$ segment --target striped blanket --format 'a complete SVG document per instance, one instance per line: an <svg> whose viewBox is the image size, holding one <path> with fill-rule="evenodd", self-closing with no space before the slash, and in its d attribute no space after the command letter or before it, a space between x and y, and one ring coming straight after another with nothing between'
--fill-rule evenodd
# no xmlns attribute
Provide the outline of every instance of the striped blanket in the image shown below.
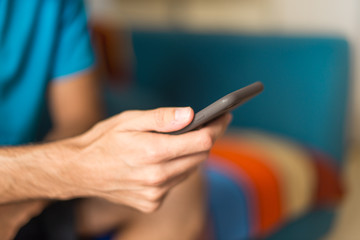
<svg viewBox="0 0 360 240"><path fill-rule="evenodd" d="M206 167L206 173L208 185L210 214L212 234L215 239L243 239L264 237L279 229L285 222L296 218L316 207L325 206L330 207L335 206L340 202L342 195L342 189L339 174L331 158L320 152L282 138L256 132L240 132L222 138L215 144Z"/></svg>

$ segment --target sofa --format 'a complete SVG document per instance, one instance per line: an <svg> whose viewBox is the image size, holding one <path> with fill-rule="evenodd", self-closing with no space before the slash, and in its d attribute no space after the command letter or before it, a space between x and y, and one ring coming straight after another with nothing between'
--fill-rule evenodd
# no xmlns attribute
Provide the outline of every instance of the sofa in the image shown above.
<svg viewBox="0 0 360 240"><path fill-rule="evenodd" d="M231 129L250 129L293 141L305 148L314 149L328 156L331 166L335 169L338 183L341 187L340 173L344 163L344 155L346 148L346 137L348 94L350 79L350 62L349 45L345 39L339 36L287 35L256 35L214 32L208 33L200 33L169 30L165 31L139 30L130 32L134 51L133 74L129 82L121 87L113 87L111 82L104 89L109 116L128 109L148 109L165 106L191 106L197 111L226 94L255 81L262 81L266 90L260 95L234 111ZM267 233L260 235L248 232L239 233L242 224L250 225L242 220L240 214L230 210L241 202L235 199L226 206L217 196L227 194L232 198L228 181L223 181L209 170L206 175L210 190L209 197L209 215L213 220L211 226L214 238L219 240L242 239L319 239L328 234L336 218L336 213L339 201L335 204L319 204L312 206L294 218L283 219Z"/></svg>

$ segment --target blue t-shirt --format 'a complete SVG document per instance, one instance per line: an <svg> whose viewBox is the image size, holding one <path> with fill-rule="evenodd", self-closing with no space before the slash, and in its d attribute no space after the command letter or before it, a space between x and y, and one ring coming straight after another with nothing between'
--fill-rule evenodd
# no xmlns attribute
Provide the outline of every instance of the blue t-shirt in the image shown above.
<svg viewBox="0 0 360 240"><path fill-rule="evenodd" d="M0 145L13 145L22 144L39 140L48 128L47 117L46 89L50 81L60 81L62 77L88 68L93 64L94 59L88 34L87 21L83 2L79 0L0 0Z"/></svg>

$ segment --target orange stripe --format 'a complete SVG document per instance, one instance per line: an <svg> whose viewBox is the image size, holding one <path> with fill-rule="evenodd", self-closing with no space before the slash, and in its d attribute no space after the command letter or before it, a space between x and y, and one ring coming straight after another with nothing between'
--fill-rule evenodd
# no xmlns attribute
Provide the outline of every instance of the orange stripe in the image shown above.
<svg viewBox="0 0 360 240"><path fill-rule="evenodd" d="M248 174L250 179L252 180L259 198L258 200L259 206L260 231L261 235L267 233L280 223L283 215L282 202L279 182L275 174L264 162L267 156L257 147L243 141L228 138L226 139L222 139L216 143L211 153L221 157L234 164Z"/></svg>

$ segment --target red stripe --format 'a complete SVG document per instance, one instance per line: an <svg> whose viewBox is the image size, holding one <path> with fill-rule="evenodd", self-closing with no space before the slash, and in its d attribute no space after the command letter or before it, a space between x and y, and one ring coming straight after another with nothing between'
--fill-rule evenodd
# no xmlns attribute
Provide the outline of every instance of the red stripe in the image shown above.
<svg viewBox="0 0 360 240"><path fill-rule="evenodd" d="M275 226L279 225L283 215L282 201L279 182L275 174L270 167L265 164L264 162L268 156L262 152L259 148L249 143L238 140L239 139L233 140L229 139L222 139L216 143L212 151L215 156L219 156L248 174L249 178L253 183L258 197L259 197L258 202L260 224L260 235L263 235L274 229Z"/></svg>
<svg viewBox="0 0 360 240"><path fill-rule="evenodd" d="M316 174L318 180L317 189L315 195L315 205L318 206L331 206L329 207L337 206L341 201L343 199L344 193L343 185L341 181L341 178L334 164L334 160L322 153L314 150L309 151L314 159L314 163Z"/></svg>

